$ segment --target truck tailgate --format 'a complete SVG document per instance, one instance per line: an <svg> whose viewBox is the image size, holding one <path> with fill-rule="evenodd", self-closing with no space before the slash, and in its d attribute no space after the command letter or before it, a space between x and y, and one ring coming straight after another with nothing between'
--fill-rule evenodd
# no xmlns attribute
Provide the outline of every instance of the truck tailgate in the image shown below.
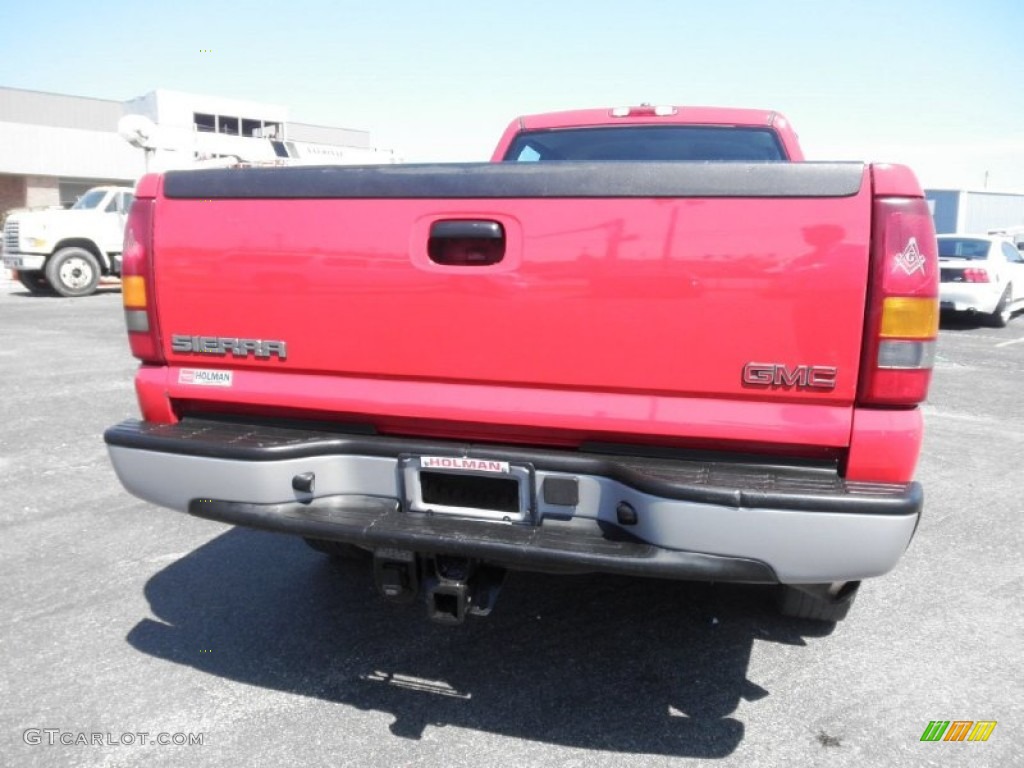
<svg viewBox="0 0 1024 768"><path fill-rule="evenodd" d="M168 364L319 377L438 383L629 396L653 396L648 403L725 401L770 407L762 425L778 434L787 405L821 406L831 414L829 435L811 441L845 445L857 382L869 268L871 186L861 164L565 164L536 167L484 165L258 169L169 173L157 203L154 238L156 301ZM499 224L504 254L497 263L469 265L433 261L427 244L437 221ZM171 336L285 341L286 359L173 351ZM808 380L808 371L832 371L822 387ZM201 396L230 399L232 393L210 387Z"/></svg>

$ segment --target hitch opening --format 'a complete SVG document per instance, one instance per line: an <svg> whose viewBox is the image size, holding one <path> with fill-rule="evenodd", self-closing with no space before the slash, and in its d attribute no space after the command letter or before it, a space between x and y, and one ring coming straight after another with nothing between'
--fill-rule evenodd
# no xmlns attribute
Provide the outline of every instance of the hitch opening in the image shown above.
<svg viewBox="0 0 1024 768"><path fill-rule="evenodd" d="M428 618L437 623L456 625L464 623L469 601L467 584L463 583L453 583L435 582L427 585L427 598Z"/></svg>
<svg viewBox="0 0 1024 768"><path fill-rule="evenodd" d="M426 580L428 617L435 622L451 625L463 624L467 614L486 616L491 613L506 576L506 569L495 566L482 564L468 559L438 556L432 561L433 575Z"/></svg>
<svg viewBox="0 0 1024 768"><path fill-rule="evenodd" d="M406 550L382 548L374 552L374 577L377 590L389 602L406 604L414 601L422 590L425 594L428 618L435 622L448 625L461 625L469 614L481 616L489 615L493 609L506 575L505 568L482 564L468 558L440 555L429 555Z"/></svg>

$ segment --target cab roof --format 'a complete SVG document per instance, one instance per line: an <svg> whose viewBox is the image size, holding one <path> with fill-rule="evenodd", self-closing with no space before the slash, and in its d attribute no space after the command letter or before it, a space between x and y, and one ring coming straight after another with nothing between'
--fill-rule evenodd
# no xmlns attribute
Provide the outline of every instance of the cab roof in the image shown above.
<svg viewBox="0 0 1024 768"><path fill-rule="evenodd" d="M773 125L781 119L784 123L784 118L776 112L770 110L695 106L672 106L672 114L664 115L642 114L613 117L613 108L588 109L553 112L521 116L518 121L520 130L537 130L589 126L613 125L627 123L719 125L736 125L764 127ZM622 108L639 110L644 107L635 106Z"/></svg>
<svg viewBox="0 0 1024 768"><path fill-rule="evenodd" d="M658 106L644 105L553 112L521 116L508 125L491 157L492 162L503 161L505 154L517 135L522 132L631 125L703 125L771 129L779 138L789 161L804 161L804 156L797 135L784 116L772 110L699 106Z"/></svg>

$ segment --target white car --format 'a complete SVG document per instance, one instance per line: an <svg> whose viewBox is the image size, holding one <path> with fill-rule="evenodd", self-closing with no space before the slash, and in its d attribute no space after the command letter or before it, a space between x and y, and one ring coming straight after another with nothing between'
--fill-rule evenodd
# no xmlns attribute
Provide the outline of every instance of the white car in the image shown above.
<svg viewBox="0 0 1024 768"><path fill-rule="evenodd" d="M937 236L940 267L940 300L942 309L983 315L993 326L1004 327L1015 312L1024 309L1024 256L1007 237L987 235L945 234Z"/></svg>

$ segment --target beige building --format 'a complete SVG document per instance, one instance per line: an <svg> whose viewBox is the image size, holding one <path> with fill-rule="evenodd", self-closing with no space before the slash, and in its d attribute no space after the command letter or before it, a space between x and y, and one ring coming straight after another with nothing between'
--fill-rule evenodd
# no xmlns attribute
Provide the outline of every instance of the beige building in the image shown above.
<svg viewBox="0 0 1024 768"><path fill-rule="evenodd" d="M300 162L339 163L395 162L393 152L371 148L369 132L338 127L312 125L292 121L286 106L163 90L157 90L126 102L0 87L0 215L13 208L72 204L86 189L103 184L132 184L148 169L186 168L198 160L229 156L252 160L287 158ZM120 119L129 114L144 116L154 127L153 146L147 151L130 144L118 133Z"/></svg>

